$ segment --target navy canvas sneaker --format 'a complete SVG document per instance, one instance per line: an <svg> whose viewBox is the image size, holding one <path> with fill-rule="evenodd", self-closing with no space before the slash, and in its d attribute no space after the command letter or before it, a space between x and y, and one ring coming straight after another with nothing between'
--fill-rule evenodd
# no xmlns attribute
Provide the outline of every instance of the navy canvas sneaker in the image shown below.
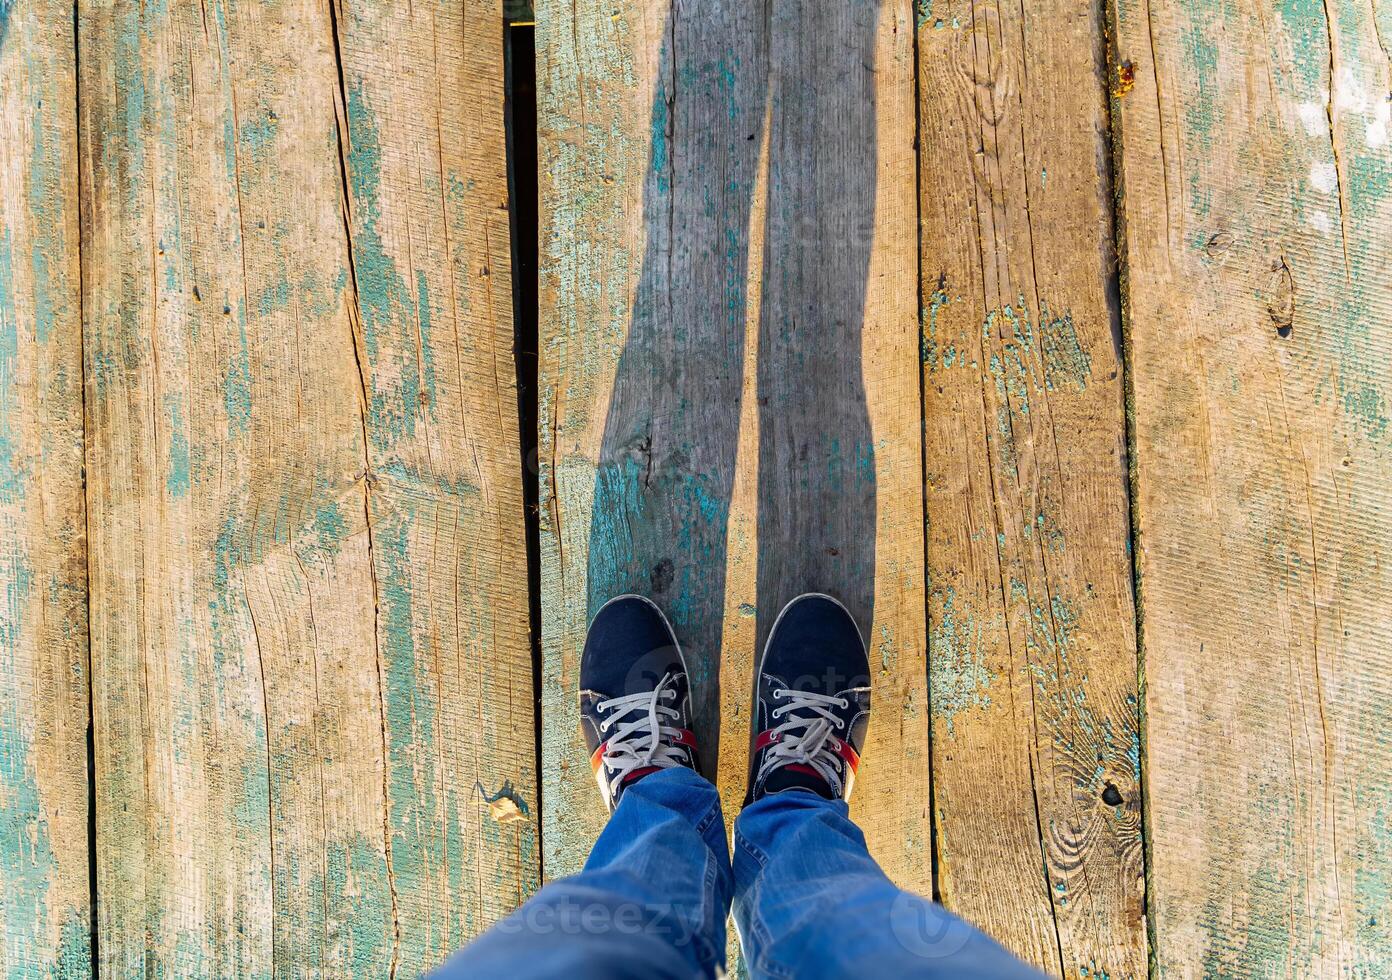
<svg viewBox="0 0 1392 980"><path fill-rule="evenodd" d="M699 771L695 738L690 728L690 705L687 668L670 624L655 603L639 595L625 595L609 600L594 617L587 634L580 667L580 716L596 780L607 808L612 812L626 788L642 777L661 769L682 766Z"/></svg>
<svg viewBox="0 0 1392 980"><path fill-rule="evenodd" d="M840 602L825 594L809 593L797 597L785 606L772 627L759 664L749 790L746 805L769 794L794 790L809 791L830 799L849 799L867 729L870 704L870 675L867 648L852 616Z"/></svg>

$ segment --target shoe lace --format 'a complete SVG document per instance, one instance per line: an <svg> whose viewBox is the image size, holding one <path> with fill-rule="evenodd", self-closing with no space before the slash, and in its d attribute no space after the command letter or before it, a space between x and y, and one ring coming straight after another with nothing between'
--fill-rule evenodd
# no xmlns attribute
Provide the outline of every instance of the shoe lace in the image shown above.
<svg viewBox="0 0 1392 980"><path fill-rule="evenodd" d="M680 718L680 711L662 702L675 699L678 693L673 686L678 675L669 671L652 690L599 701L596 707L600 713L613 711L599 726L602 734L613 728L615 732L608 737L602 759L607 771L613 772L608 781L611 794L615 794L625 778L638 768L652 766L668 768L686 764L686 755L672 742L680 733L680 729L664 722ZM621 722L625 715L635 711L641 712L637 717Z"/></svg>
<svg viewBox="0 0 1392 980"><path fill-rule="evenodd" d="M840 740L832 733L843 729L846 723L833 712L833 708L845 708L849 705L845 698L777 687L772 693L774 699L787 701L772 711L773 720L787 714L788 720L772 729L774 738L760 766L758 778L762 778L773 770L792 763L799 763L809 766L823 778L838 796L842 790L840 771Z"/></svg>

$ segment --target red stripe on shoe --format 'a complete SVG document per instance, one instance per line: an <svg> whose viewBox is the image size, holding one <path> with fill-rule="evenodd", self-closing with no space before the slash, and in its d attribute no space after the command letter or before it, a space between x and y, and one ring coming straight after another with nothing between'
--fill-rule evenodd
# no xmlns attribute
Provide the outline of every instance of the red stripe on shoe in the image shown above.
<svg viewBox="0 0 1392 980"><path fill-rule="evenodd" d="M655 766L649 766L636 769L626 775L623 779L621 785L626 785L643 776L659 771L661 767Z"/></svg>
<svg viewBox="0 0 1392 980"><path fill-rule="evenodd" d="M860 759L858 754L849 742L837 739L837 749L838 753L847 763L853 772L857 772Z"/></svg>
<svg viewBox="0 0 1392 980"><path fill-rule="evenodd" d="M672 744L688 747L694 752L697 748L697 743L693 732L686 729L680 729L672 739ZM602 758L607 746L607 740L599 745L591 755L590 760L593 771L597 772L602 764Z"/></svg>
<svg viewBox="0 0 1392 980"><path fill-rule="evenodd" d="M850 767L853 772L858 770L860 758L858 754L849 742L837 738L834 742L836 752ZM754 752L757 753L782 739L774 730L766 730L757 736L754 746Z"/></svg>

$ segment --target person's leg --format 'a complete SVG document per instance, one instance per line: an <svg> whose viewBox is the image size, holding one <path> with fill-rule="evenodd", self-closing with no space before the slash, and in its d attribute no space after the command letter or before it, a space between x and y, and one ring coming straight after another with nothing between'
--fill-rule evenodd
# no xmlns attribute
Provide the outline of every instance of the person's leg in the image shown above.
<svg viewBox="0 0 1392 980"><path fill-rule="evenodd" d="M801 790L773 793L744 808L735 825L735 918L747 964L753 978L864 977L1036 978L1044 976L1016 959L985 934L928 900L896 888L870 856L860 829L848 818L847 804Z"/></svg>
<svg viewBox="0 0 1392 980"><path fill-rule="evenodd" d="M454 957L435 975L440 978L500 977L515 980L530 978L686 978L712 976L724 960L726 919L733 885L723 820L716 788L690 768L665 769L639 780L626 790L581 873L552 883Z"/></svg>
<svg viewBox="0 0 1392 980"><path fill-rule="evenodd" d="M720 801L715 787L700 774L698 749L691 725L688 669L672 628L656 604L628 594L607 602L593 619L581 657L579 715L600 795L612 814L580 874L553 883L446 963L437 976L451 978L496 976L514 980L536 977L593 978L686 978L712 976L724 963L725 927L733 884Z"/></svg>
<svg viewBox="0 0 1392 980"><path fill-rule="evenodd" d="M897 889L869 855L862 833L849 819L847 805L867 732L871 702L869 657L854 619L842 604L827 595L805 594L787 604L772 627L758 667L749 793L736 825L734 865L736 919L747 964L755 977L1039 977L982 933L928 901Z"/></svg>

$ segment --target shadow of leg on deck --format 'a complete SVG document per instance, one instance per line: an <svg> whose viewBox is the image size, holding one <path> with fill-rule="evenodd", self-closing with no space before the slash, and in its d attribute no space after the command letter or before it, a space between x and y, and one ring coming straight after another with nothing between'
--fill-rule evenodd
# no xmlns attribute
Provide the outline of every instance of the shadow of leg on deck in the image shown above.
<svg viewBox="0 0 1392 980"><path fill-rule="evenodd" d="M620 358L598 461L588 567L590 616L611 596L632 591L653 597L667 612L682 642L692 675L695 714L709 772L714 772L720 718L717 686L725 593L726 539L738 435L751 233L765 235L757 383L759 405L758 617L760 643L784 602L803 591L824 591L840 596L867 632L874 612L875 464L861 371L861 332L874 223L876 147L874 63L878 0L837 3L677 3L664 37L652 111L652 149L644 187L645 251L627 340ZM768 207L763 229L749 227L765 127L769 127Z"/></svg>
<svg viewBox="0 0 1392 980"><path fill-rule="evenodd" d="M767 238L759 338L758 383L760 429L758 610L760 646L783 604L801 592L822 591L840 597L867 634L873 617L876 513L875 464L862 373L861 340L875 209L876 175L875 62L878 2L828 2L771 3L770 26L770 147Z"/></svg>

